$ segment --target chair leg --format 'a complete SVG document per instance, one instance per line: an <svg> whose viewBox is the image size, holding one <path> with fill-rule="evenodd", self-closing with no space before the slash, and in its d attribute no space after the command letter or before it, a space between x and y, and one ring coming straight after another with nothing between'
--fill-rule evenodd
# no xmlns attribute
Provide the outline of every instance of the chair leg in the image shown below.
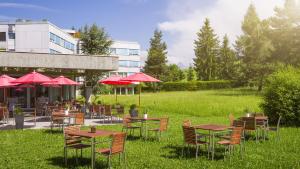
<svg viewBox="0 0 300 169"><path fill-rule="evenodd" d="M196 145L196 158L197 160L198 156L199 145Z"/></svg>
<svg viewBox="0 0 300 169"><path fill-rule="evenodd" d="M108 165L110 169L111 167L111 156L109 154L108 159Z"/></svg>
<svg viewBox="0 0 300 169"><path fill-rule="evenodd" d="M78 149L76 149L76 163L78 166Z"/></svg>
<svg viewBox="0 0 300 169"><path fill-rule="evenodd" d="M184 154L185 144L183 144L181 155L182 158Z"/></svg>
<svg viewBox="0 0 300 169"><path fill-rule="evenodd" d="M68 148L64 147L64 154L65 166L67 166L67 149Z"/></svg>

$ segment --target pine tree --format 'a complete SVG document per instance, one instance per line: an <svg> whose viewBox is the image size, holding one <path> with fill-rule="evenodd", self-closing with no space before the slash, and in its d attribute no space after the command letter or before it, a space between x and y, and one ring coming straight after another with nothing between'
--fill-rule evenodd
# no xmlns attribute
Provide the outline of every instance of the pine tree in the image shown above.
<svg viewBox="0 0 300 169"><path fill-rule="evenodd" d="M217 76L217 69L216 60L218 48L218 44L219 42L217 37L210 25L209 19L206 19L203 26L197 34L197 40L194 41L195 47L194 51L195 53L196 58L193 59L196 72L197 72L197 76L198 80L212 80L216 78Z"/></svg>
<svg viewBox="0 0 300 169"><path fill-rule="evenodd" d="M166 66L167 60L166 56L167 52L167 46L165 42L162 42L162 37L163 35L161 31L157 30L154 31L154 35L150 40L150 47L148 51L148 55L147 59L145 63L144 72L159 79L163 80L165 72L166 74L167 68L167 64Z"/></svg>
<svg viewBox="0 0 300 169"><path fill-rule="evenodd" d="M276 62L277 61L288 64L299 66L300 64L300 40L299 42L300 36L300 2L296 3L296 0L286 0L283 8L275 8L275 16L270 18L271 32L269 36L274 46L274 51L272 55Z"/></svg>
<svg viewBox="0 0 300 169"><path fill-rule="evenodd" d="M227 35L224 35L222 45L219 52L219 61L218 65L219 69L219 77L220 79L233 80L236 75L236 58L234 52L229 46L229 41Z"/></svg>
<svg viewBox="0 0 300 169"><path fill-rule="evenodd" d="M270 56L273 49L271 42L267 37L268 27L269 26L267 21L261 21L258 16L256 12L255 8L252 3L249 7L247 12L242 23L242 27L243 35L241 35L237 41L237 44L239 44L241 49L240 48L242 59L241 57L243 68L243 72L248 82L254 83L258 86L258 90L262 89L266 77L272 70L273 66L270 61Z"/></svg>
<svg viewBox="0 0 300 169"><path fill-rule="evenodd" d="M187 71L187 81L193 81L194 79L194 70L192 66L190 65Z"/></svg>

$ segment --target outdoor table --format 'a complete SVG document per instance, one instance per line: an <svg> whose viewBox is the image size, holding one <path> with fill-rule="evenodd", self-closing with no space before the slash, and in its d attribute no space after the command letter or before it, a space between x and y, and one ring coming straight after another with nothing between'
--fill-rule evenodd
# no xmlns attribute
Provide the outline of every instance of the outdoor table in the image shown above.
<svg viewBox="0 0 300 169"><path fill-rule="evenodd" d="M87 138L91 139L91 168L94 169L95 163L95 139L98 137L107 137L113 135L111 134L121 133L119 132L103 130L96 130L96 132L94 133L91 132L86 130L81 130L77 132L68 132L69 135L74 136L78 136Z"/></svg>
<svg viewBox="0 0 300 169"><path fill-rule="evenodd" d="M70 126L71 122L71 118L75 118L76 117L75 113L71 113L67 114L63 113L53 113L52 116L59 117L61 117L65 119L68 119L69 122L68 122Z"/></svg>
<svg viewBox="0 0 300 169"><path fill-rule="evenodd" d="M212 160L214 160L214 142L215 132L218 132L226 130L231 127L229 126L214 124L205 124L203 125L198 125L192 126L196 129L206 130L209 131L209 151L211 151L212 155Z"/></svg>
<svg viewBox="0 0 300 169"><path fill-rule="evenodd" d="M145 136L145 138L146 140L148 136L147 127L147 122L150 121L160 121L160 118L151 118L135 117L131 117L128 119L134 122L136 121L137 122L141 122L142 126L143 134L141 135Z"/></svg>

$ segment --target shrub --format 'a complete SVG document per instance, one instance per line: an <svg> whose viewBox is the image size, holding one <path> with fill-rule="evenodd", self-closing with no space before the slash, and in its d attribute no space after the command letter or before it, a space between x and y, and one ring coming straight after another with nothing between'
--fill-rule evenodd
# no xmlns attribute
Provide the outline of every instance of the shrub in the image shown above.
<svg viewBox="0 0 300 169"><path fill-rule="evenodd" d="M215 89L230 88L234 86L234 83L231 81L221 80L217 80L219 81L198 81L180 82L164 82L162 85L162 90L169 91L191 91L198 90Z"/></svg>
<svg viewBox="0 0 300 169"><path fill-rule="evenodd" d="M280 114L284 122L289 125L299 125L300 119L300 70L299 70L290 67L285 69L278 71L270 76L267 80L267 82L263 97L263 102L261 106L264 111L269 117L269 121L273 124L277 122Z"/></svg>
<svg viewBox="0 0 300 169"><path fill-rule="evenodd" d="M81 95L80 95L76 97L76 101L80 103L82 105L84 105L86 101L85 97Z"/></svg>

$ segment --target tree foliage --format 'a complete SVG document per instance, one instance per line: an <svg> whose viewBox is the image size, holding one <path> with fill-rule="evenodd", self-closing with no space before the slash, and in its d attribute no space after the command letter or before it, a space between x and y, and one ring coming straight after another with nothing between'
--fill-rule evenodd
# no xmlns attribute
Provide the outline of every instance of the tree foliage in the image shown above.
<svg viewBox="0 0 300 169"><path fill-rule="evenodd" d="M217 75L217 69L216 58L218 54L218 49L219 45L218 44L219 42L217 37L214 31L210 25L210 23L209 19L206 19L203 26L197 34L197 38L194 42L195 48L194 50L196 58L194 58L194 64L197 75L198 80L211 80L216 79Z"/></svg>
<svg viewBox="0 0 300 169"><path fill-rule="evenodd" d="M166 58L167 50L167 46L165 42L163 42L162 37L163 35L161 31L155 29L153 37L150 40L150 47L148 51L148 55L147 59L145 63L144 72L159 79L163 79L164 76L167 71L167 64L166 66L167 60L167 56Z"/></svg>
<svg viewBox="0 0 300 169"><path fill-rule="evenodd" d="M166 74L164 78L165 81L180 81L184 79L185 79L185 75L183 71L184 70L181 70L179 66L175 64L171 64L167 66L167 70Z"/></svg>
<svg viewBox="0 0 300 169"><path fill-rule="evenodd" d="M187 78L187 81L193 81L195 79L194 68L190 65L187 71L187 76L186 74Z"/></svg>

